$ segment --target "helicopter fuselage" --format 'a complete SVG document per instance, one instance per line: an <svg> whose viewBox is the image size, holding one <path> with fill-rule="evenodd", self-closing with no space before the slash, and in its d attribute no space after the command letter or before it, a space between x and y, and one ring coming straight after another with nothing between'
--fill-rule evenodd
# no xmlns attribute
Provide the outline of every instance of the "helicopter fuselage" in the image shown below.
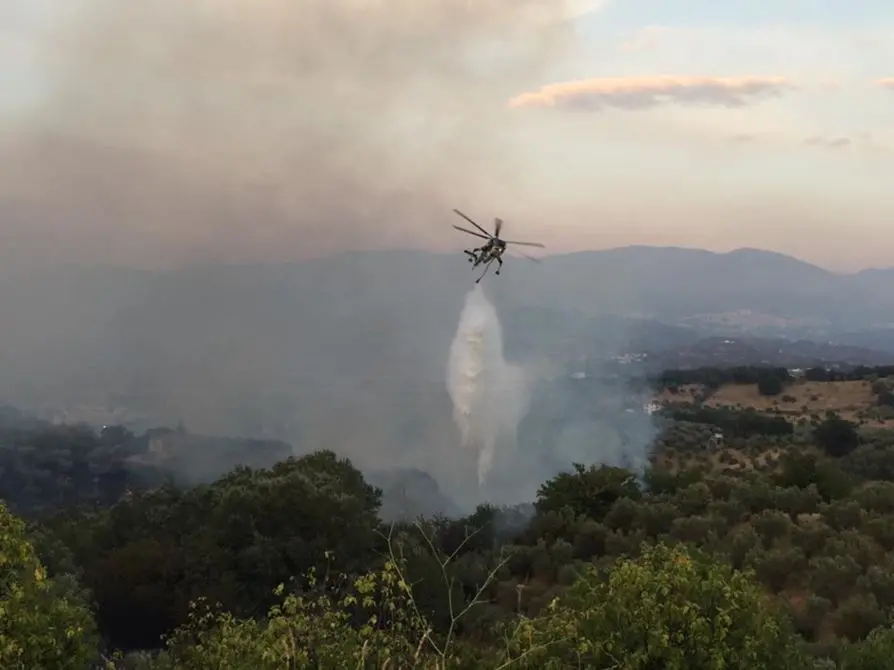
<svg viewBox="0 0 894 670"><path fill-rule="evenodd" d="M484 264L486 268L476 280L478 284L487 273L493 262L497 264L494 274L499 275L503 265L502 256L506 250L508 244L543 247L543 244L500 239L500 233L503 222L500 218L494 218L494 233L492 234L470 218L457 209L452 210L478 230L478 231L453 224L454 229L486 241L482 246L471 249L465 249L464 253L467 257L467 261L475 267Z"/></svg>
<svg viewBox="0 0 894 670"><path fill-rule="evenodd" d="M506 244L503 240L497 239L492 239L481 247L474 249L472 253L475 257L473 267L482 263L499 260L506 249Z"/></svg>

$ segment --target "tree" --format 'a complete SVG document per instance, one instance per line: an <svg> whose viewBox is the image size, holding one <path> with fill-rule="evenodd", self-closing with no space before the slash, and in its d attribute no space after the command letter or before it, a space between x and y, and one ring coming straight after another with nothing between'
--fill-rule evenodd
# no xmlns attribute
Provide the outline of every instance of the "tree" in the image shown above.
<svg viewBox="0 0 894 670"><path fill-rule="evenodd" d="M886 627L880 627L874 631L862 642L850 646L845 650L840 667L844 670L882 670L891 666L894 655L894 629Z"/></svg>
<svg viewBox="0 0 894 670"><path fill-rule="evenodd" d="M681 546L670 547L662 544L643 550L640 558L621 560L604 575L591 565L561 600L553 601L549 615L530 624L532 645L527 650L527 666L550 669L586 667L598 670L620 667L630 670L706 670L715 668L785 670L805 667L793 634L782 613L770 608L752 574L733 571Z"/></svg>
<svg viewBox="0 0 894 670"><path fill-rule="evenodd" d="M387 556L382 567L351 579L348 575L318 577L313 568L301 581L302 587L279 585L274 589L275 603L264 618L242 618L209 606L203 597L191 604L188 620L171 635L151 670L214 670L221 668L256 670L291 668L295 670L341 670L345 668L417 668L427 670L467 667L497 667L501 649L467 643L459 637L463 620L487 603L484 593L507 560L505 556L476 580L473 597L449 600L447 625L440 631L428 616L426 606L417 599L418 581L410 578L407 553L417 554L412 548L401 545L407 538L396 539L389 534L386 538ZM462 563L465 557L448 556L439 550L421 523L416 526L427 552L440 572L429 581L452 592L457 585L449 568L454 561ZM472 541L474 533L464 539Z"/></svg>
<svg viewBox="0 0 894 670"><path fill-rule="evenodd" d="M639 499L641 494L638 484L632 473L624 468L605 466L584 466L575 462L573 473L562 473L542 485L538 491L535 505L538 513L555 512L570 510L576 515L585 516L598 521L603 519L617 499L623 497Z"/></svg>
<svg viewBox="0 0 894 670"><path fill-rule="evenodd" d="M835 374L822 367L814 367L812 368L808 368L805 372L805 380L813 382L822 382L831 381L832 375Z"/></svg>
<svg viewBox="0 0 894 670"><path fill-rule="evenodd" d="M89 609L73 588L49 578L26 535L24 523L10 514L5 504L0 503L0 604L0 668L49 668L81 670L97 659L98 642L92 617Z"/></svg>
<svg viewBox="0 0 894 670"><path fill-rule="evenodd" d="M266 610L273 604L272 588L323 565L348 574L360 574L375 558L381 544L378 515L381 492L365 482L361 473L349 462L326 450L295 459L290 458L265 471L241 467L212 484L187 490L162 489L136 495L85 521L78 527L57 529L76 555L84 573L84 581L96 600L96 617L101 630L114 646L125 651L157 645L160 637L187 620L189 602L202 595L239 616ZM325 557L330 550L336 556L332 562Z"/></svg>
<svg viewBox="0 0 894 670"><path fill-rule="evenodd" d="M192 605L189 620L168 638L165 651L156 666L157 670L215 670L219 668L270 670L285 668L324 670L363 667L411 667L414 657L426 659L440 651L429 637L427 622L414 607L409 585L403 581L400 565L389 561L381 572L368 573L355 579L349 593L339 598L330 597L333 585L326 582L317 583L313 570L308 577L309 592L289 595L281 584L274 592L280 602L271 607L263 623L256 619L242 619L210 607L202 598ZM352 617L361 625L350 625Z"/></svg>
<svg viewBox="0 0 894 670"><path fill-rule="evenodd" d="M770 374L763 374L758 378L757 386L759 394L763 396L775 396L780 394L784 389L783 381L780 377Z"/></svg>
<svg viewBox="0 0 894 670"><path fill-rule="evenodd" d="M793 451L784 455L780 462L781 470L774 478L777 485L784 487L796 487L806 489L813 484L820 496L827 501L847 497L853 491L853 483L848 475L841 469L836 461L808 453Z"/></svg>
<svg viewBox="0 0 894 670"><path fill-rule="evenodd" d="M814 437L819 447L829 456L837 458L847 455L856 449L860 443L860 438L855 424L836 415L832 415L825 419L814 431Z"/></svg>

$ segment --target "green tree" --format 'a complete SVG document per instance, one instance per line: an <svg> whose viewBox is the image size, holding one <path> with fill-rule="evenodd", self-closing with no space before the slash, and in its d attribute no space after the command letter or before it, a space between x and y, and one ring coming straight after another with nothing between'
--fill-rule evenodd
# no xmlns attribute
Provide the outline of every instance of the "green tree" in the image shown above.
<svg viewBox="0 0 894 670"><path fill-rule="evenodd" d="M759 394L763 396L774 396L778 395L782 392L784 387L783 380L777 376L769 374L764 374L758 379L757 386Z"/></svg>
<svg viewBox="0 0 894 670"><path fill-rule="evenodd" d="M265 471L240 467L212 484L184 491L165 489L137 495L71 528L60 522L54 529L72 549L84 573L84 580L97 602L97 620L102 631L115 647L126 651L156 646L161 636L186 621L190 601L203 596L241 617L267 610L273 603L271 594L276 585L306 573L310 568L328 566L327 550L335 554L332 570L359 575L376 561L381 542L378 512L381 491L366 484L360 471L328 450L284 461Z"/></svg>
<svg viewBox="0 0 894 670"><path fill-rule="evenodd" d="M571 510L575 515L587 517L597 521L603 520L616 501L623 497L637 499L641 498L641 491L632 473L624 468L612 467L603 465L586 467L576 462L572 473L562 473L543 484L538 491L535 506L539 513Z"/></svg>
<svg viewBox="0 0 894 670"><path fill-rule="evenodd" d="M354 580L351 592L340 598L332 598L327 592L334 586L328 582L317 583L312 570L307 581L311 592L287 595L283 586L276 587L275 594L281 601L272 607L263 621L239 618L211 607L201 598L193 604L188 622L176 630L167 640L165 652L154 666L154 670L217 670L221 668L236 670L277 670L284 667L299 670L341 670L349 668L411 667L414 655L425 660L442 651L429 636L428 624L414 607L410 586L403 580L401 568L390 560L380 573L369 573Z"/></svg>
<svg viewBox="0 0 894 670"><path fill-rule="evenodd" d="M6 670L28 670L43 668L82 670L97 658L98 644L94 622L87 606L70 585L59 583L49 578L27 537L24 523L10 514L5 504L0 503L0 607L0 666Z"/></svg>
<svg viewBox="0 0 894 670"><path fill-rule="evenodd" d="M594 567L588 568L562 599L554 601L547 615L529 624L526 666L550 669L585 667L597 670L622 667L626 670L668 670L735 669L800 670L805 666L794 635L782 613L768 607L765 595L749 573L736 572L682 546L669 547L663 544L643 548L640 558L620 560L605 576Z"/></svg>
<svg viewBox="0 0 894 670"><path fill-rule="evenodd" d="M850 645L844 652L841 665L841 670L887 670L894 667L894 629L886 627L880 627L875 630L864 640L858 644Z"/></svg>
<svg viewBox="0 0 894 670"><path fill-rule="evenodd" d="M420 670L442 670L465 667L497 667L501 655L499 648L465 642L458 636L462 620L487 603L482 596L504 563L484 572L476 583L477 592L472 599L450 600L446 630L437 630L416 595L419 584L409 579L407 550L389 535L386 539L387 556L381 569L350 579L344 574L318 579L313 568L302 581L303 587L290 594L282 584L274 590L276 602L263 618L240 618L218 608L210 608L205 598L192 603L188 621L167 638L164 651L150 667L154 670L281 670L339 670L357 668L416 668ZM442 573L442 586L451 592L455 583L446 568L456 559L439 551L424 527L416 526ZM471 553L459 557L461 564Z"/></svg>
<svg viewBox="0 0 894 670"><path fill-rule="evenodd" d="M832 415L825 419L814 431L814 437L819 447L828 455L835 458L843 457L855 450L860 445L860 438L855 425L837 415Z"/></svg>
<svg viewBox="0 0 894 670"><path fill-rule="evenodd" d="M821 498L827 501L849 497L854 487L854 483L849 475L832 459L802 452L793 452L783 456L781 460L781 471L776 477L775 481L779 486L788 487L794 486L803 489L808 489L812 484Z"/></svg>
<svg viewBox="0 0 894 670"><path fill-rule="evenodd" d="M865 639L873 630L885 624L887 620L886 614L882 609L873 594L859 594L851 597L841 603L833 617L833 624L839 638L855 642Z"/></svg>

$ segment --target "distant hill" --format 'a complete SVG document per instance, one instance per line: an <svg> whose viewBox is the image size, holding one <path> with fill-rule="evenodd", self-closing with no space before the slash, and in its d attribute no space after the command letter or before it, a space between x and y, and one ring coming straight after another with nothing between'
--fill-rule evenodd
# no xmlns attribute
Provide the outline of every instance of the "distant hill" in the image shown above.
<svg viewBox="0 0 894 670"><path fill-rule="evenodd" d="M846 330L835 334L835 338L839 343L882 351L890 352L894 351L894 325L882 325L877 327L851 331Z"/></svg>
<svg viewBox="0 0 894 670"><path fill-rule="evenodd" d="M864 328L894 321L894 297L889 290L891 271L872 271L851 275L838 274L778 253L744 249L722 254L698 250L670 248L628 247L609 251L583 252L556 257L531 269L524 268L525 280L531 283L525 288L536 301L548 301L552 306L579 309L591 312L608 310L618 314L639 315L670 323L770 332L836 332L859 325Z"/></svg>
<svg viewBox="0 0 894 670"><path fill-rule="evenodd" d="M461 254L396 251L346 253L332 258L280 265L211 265L158 273L105 267L0 268L0 307L4 316L4 336L0 354L0 400L26 409L65 408L76 421L77 407L122 409L157 425L173 425L182 419L192 430L209 435L235 434L287 441L299 451L327 446L369 465L385 461L426 470L442 483L445 469L456 467L455 480L465 478L454 454L456 444L444 382L448 354L466 294L476 276ZM667 352L668 361L685 357L697 361L705 336L800 339L894 353L892 269L841 275L777 253L746 249L723 253L681 248L629 247L551 256L541 264L510 258L501 277L489 277L483 284L501 316L507 357L564 364L582 357L604 359L623 352ZM875 356L862 351L809 353L802 343L803 358ZM766 346L730 358L769 357Z"/></svg>
<svg viewBox="0 0 894 670"><path fill-rule="evenodd" d="M680 369L704 367L760 366L789 367L837 366L852 367L861 365L872 366L891 364L894 360L894 353L877 351L860 347L802 340L791 341L776 338L726 337L703 338L690 345L650 353L646 358L649 370L656 372L667 369Z"/></svg>

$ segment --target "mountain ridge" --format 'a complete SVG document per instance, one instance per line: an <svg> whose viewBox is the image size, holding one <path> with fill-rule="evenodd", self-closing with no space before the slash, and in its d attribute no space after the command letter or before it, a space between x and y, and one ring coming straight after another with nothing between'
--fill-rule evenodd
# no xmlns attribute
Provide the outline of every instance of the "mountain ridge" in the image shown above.
<svg viewBox="0 0 894 670"><path fill-rule="evenodd" d="M165 407L160 419L177 421L179 408L191 408L189 424L199 430L233 432L228 420L242 425L269 424L271 413L287 417L296 405L312 408L322 416L333 407L374 406L390 392L397 403L408 386L442 387L447 356L465 298L477 275L461 254L397 249L347 252L333 257L278 264L204 265L161 271L107 267L62 266L17 273L15 281L0 281L0 307L4 314L4 345L0 351L0 397L27 408L39 403L65 406L89 396L104 404L110 393L126 397L137 412L155 413ZM487 276L482 285L501 317L507 357L522 360L548 358L559 362L582 356L601 357L673 343L679 345L710 335L743 335L833 341L880 351L894 351L894 299L886 270L843 275L782 254L745 248L722 253L688 248L637 246L554 255L537 264L512 257L500 277Z"/></svg>
<svg viewBox="0 0 894 670"><path fill-rule="evenodd" d="M226 268L231 269L262 267L289 267L349 259L353 256L411 255L430 255L436 257L456 257L459 251L431 251L423 249L406 247L393 247L383 249L361 250L347 250L328 255L300 260L268 262L205 262L154 270L110 263L96 264L64 263L54 264L55 268L63 270L77 270L124 271L137 275L146 276L172 273L188 268L193 270ZM744 256L751 256L756 259L776 258L812 267L827 273L842 276L853 276L876 273L894 273L894 266L870 266L853 271L832 270L821 265L784 252L756 247L737 247L724 252L696 247L665 245L635 244L612 247L541 254L541 258L550 260L578 256L614 255L622 252L691 254L695 256L725 258Z"/></svg>

